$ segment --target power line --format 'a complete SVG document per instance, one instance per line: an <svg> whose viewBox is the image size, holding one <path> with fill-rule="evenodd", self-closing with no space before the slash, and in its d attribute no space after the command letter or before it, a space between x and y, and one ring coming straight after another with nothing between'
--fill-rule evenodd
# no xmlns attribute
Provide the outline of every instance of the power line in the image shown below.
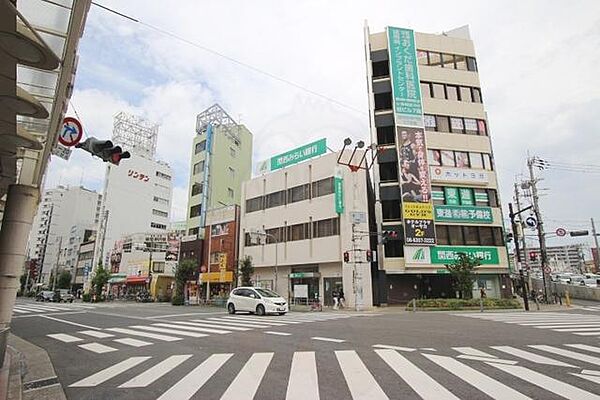
<svg viewBox="0 0 600 400"><path fill-rule="evenodd" d="M212 49L187 39L176 34L150 24L146 23L135 18L100 4L92 0L92 4L129 21L137 23L157 32L217 56L255 72L291 86L315 96L333 103L341 107L366 115L368 115L366 112L353 107L333 98L310 89L284 78L280 77L269 72L258 68Z"/></svg>

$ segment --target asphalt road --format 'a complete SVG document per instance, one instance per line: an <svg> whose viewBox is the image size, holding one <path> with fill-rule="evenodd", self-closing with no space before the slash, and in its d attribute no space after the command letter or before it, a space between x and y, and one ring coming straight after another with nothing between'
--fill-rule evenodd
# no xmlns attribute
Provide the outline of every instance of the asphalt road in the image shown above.
<svg viewBox="0 0 600 400"><path fill-rule="evenodd" d="M47 350L63 387L69 399L178 399L333 399L527 399L600 399L600 311L578 309L569 311L472 313L425 312L411 313L393 309L361 313L347 312L293 313L283 316L228 315L219 309L155 304L115 303L92 305L54 305L19 301L12 327L13 333Z"/></svg>

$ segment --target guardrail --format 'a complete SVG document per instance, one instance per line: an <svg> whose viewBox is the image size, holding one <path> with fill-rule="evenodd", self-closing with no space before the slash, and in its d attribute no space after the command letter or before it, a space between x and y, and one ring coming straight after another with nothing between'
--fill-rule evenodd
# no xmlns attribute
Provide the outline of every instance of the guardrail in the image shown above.
<svg viewBox="0 0 600 400"><path fill-rule="evenodd" d="M547 294L551 296L555 293L565 298L567 291L571 298L586 300L600 301L600 288L596 287L591 287L580 285L555 282L551 282L550 287L551 291ZM543 284L541 279L532 278L532 283L535 290L543 289Z"/></svg>

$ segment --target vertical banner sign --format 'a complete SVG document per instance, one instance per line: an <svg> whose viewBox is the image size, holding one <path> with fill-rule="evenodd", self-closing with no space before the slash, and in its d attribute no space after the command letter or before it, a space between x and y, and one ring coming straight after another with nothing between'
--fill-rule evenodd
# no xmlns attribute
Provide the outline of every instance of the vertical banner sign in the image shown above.
<svg viewBox="0 0 600 400"><path fill-rule="evenodd" d="M212 152L212 142L213 138L212 125L208 124L206 131L206 142L205 153L204 166L202 187L202 196L200 218L200 226L201 228L205 227L206 218L206 214L208 207L208 196L209 188L208 188L210 172L209 170L210 164L210 160Z"/></svg>
<svg viewBox="0 0 600 400"><path fill-rule="evenodd" d="M406 245L436 245L429 170L426 158L427 154L417 61L416 49L413 30L387 27L390 61L390 73L392 82L393 102L396 125L396 144L398 155L400 182L402 198L402 210Z"/></svg>
<svg viewBox="0 0 600 400"><path fill-rule="evenodd" d="M339 169L336 169L334 177L334 192L335 210L337 214L344 214L344 201L343 184L343 180L341 172Z"/></svg>

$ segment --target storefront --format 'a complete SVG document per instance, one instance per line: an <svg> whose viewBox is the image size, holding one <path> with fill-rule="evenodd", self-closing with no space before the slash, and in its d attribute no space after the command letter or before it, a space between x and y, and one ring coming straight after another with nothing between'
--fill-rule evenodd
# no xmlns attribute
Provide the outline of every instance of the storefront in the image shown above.
<svg viewBox="0 0 600 400"><path fill-rule="evenodd" d="M126 290L126 285L127 275L119 273L113 273L109 279L108 282L109 287L108 292L110 294L115 298L120 298L125 296Z"/></svg>
<svg viewBox="0 0 600 400"><path fill-rule="evenodd" d="M173 292L172 288L174 281L174 277L169 275L159 274L153 274L151 281L150 288L150 294L154 299L155 301L162 302L166 302L171 300Z"/></svg>
<svg viewBox="0 0 600 400"><path fill-rule="evenodd" d="M210 299L226 299L233 287L233 271L223 271L219 272L200 273L200 283L204 299L208 290L210 293Z"/></svg>
<svg viewBox="0 0 600 400"><path fill-rule="evenodd" d="M312 267L293 267L290 274L288 276L290 296L294 304L308 304L312 300L320 298L320 279L321 275L318 271L318 266Z"/></svg>
<svg viewBox="0 0 600 400"><path fill-rule="evenodd" d="M131 294L135 295L139 292L147 291L148 289L151 278L147 276L127 276L125 283L126 283L126 293L131 295Z"/></svg>

